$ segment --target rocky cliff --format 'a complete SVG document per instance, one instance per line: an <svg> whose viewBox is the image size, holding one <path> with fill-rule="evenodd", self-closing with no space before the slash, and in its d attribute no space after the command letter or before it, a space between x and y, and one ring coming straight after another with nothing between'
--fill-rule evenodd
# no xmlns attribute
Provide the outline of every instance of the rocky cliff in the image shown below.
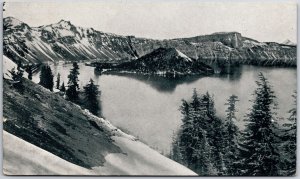
<svg viewBox="0 0 300 179"><path fill-rule="evenodd" d="M115 61L135 59L151 52L161 47L168 48L175 48L192 58L210 62L217 60L228 62L234 61L240 63L263 65L275 65L296 66L296 46L271 42L260 42L243 36L237 32L225 32L187 38L172 39L166 40L157 40L142 38L138 38L134 36L124 36L98 31L92 28L84 28L73 25L71 22L62 20L58 23L37 27L32 27L12 17L8 17L4 19L4 37L3 46L4 54L14 60L21 60L24 62L35 62L65 60L84 60Z"/></svg>

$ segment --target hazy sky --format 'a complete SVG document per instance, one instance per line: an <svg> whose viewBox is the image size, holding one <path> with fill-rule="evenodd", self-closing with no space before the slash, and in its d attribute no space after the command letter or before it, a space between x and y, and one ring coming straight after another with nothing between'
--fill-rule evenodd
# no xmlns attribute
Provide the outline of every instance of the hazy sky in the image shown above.
<svg viewBox="0 0 300 179"><path fill-rule="evenodd" d="M56 23L62 19L71 21L75 25L86 27L92 27L97 30L114 33L122 35L134 35L140 37L146 37L158 39L165 39L183 37L187 37L225 31L238 31L244 36L253 38L262 41L274 41L281 42L288 39L296 43L297 11L297 4L284 3L207 3L192 1L188 2L172 1L167 2L157 1L152 2L140 1L141 2L124 0L112 3L107 1L87 3L78 2L74 3L67 2L61 3L56 2L48 3L41 3L37 2L33 3L14 3L10 2L5 5L4 17L12 16L32 26L38 26L52 23Z"/></svg>

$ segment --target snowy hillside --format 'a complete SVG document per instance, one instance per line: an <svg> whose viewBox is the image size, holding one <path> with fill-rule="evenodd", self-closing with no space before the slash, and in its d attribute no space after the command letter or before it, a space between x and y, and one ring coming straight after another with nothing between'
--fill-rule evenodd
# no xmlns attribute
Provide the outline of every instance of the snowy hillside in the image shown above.
<svg viewBox="0 0 300 179"><path fill-rule="evenodd" d="M131 140L125 137L113 137L117 145L121 148L124 153L120 154L109 154L105 157L106 161L103 166L95 167L91 169L87 169L71 163L62 159L55 155L23 140L5 131L3 133L3 150L4 152L3 169L4 174L9 175L196 175L195 173L181 165L167 158L140 142Z"/></svg>
<svg viewBox="0 0 300 179"><path fill-rule="evenodd" d="M91 174L92 171L76 165L66 161L54 155L49 152L44 150L21 139L3 130L3 173L6 175L53 175L57 174L64 175L82 175Z"/></svg>
<svg viewBox="0 0 300 179"><path fill-rule="evenodd" d="M84 110L79 106L67 101L58 94L55 94L36 84L29 80L24 79L23 84L25 88L21 95L18 90L11 88L10 80L5 78L3 81L3 99L5 102L3 106L4 152L4 161L3 170L5 174L10 175L33 175L37 174L42 175L54 174L73 175L77 174L92 175L195 175L195 173L183 166L167 158L136 139L136 138L123 132L119 129L113 126L108 120L92 115L88 110Z"/></svg>

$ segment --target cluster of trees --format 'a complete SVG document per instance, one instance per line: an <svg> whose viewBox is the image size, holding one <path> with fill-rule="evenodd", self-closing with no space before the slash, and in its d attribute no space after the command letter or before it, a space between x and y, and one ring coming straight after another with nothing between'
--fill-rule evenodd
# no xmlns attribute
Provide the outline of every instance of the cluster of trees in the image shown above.
<svg viewBox="0 0 300 179"><path fill-rule="evenodd" d="M213 97L208 93L199 95L195 89L191 101L183 100L180 110L183 116L182 121L183 123L178 133L174 138L170 157L176 161L183 164L200 175L221 175L234 176L238 175L245 176L265 176L294 175L296 170L296 107L290 110L289 122L280 127L276 121L277 117L275 112L277 107L275 101L275 95L267 79L260 72L257 84L257 88L254 93L255 98L252 107L244 119L246 123L244 130L240 131L236 124L237 119L235 113L237 112L236 105L238 101L238 97L234 95L230 96L225 104L227 107L225 119L217 117L214 105ZM296 95L294 97L296 101Z"/></svg>
<svg viewBox="0 0 300 179"><path fill-rule="evenodd" d="M64 82L61 83L60 78L61 76L58 72L56 81L54 84L54 76L51 69L49 65L44 65L41 67L40 78L39 84L44 87L52 91L54 87L67 97L66 99L78 104L89 110L89 111L95 115L100 115L100 104L99 99L100 93L98 85L94 84L94 80L90 79L89 83L83 87L83 91L80 92L78 74L79 76L79 68L78 64L74 61L73 66L74 67L70 70L70 74L68 76L68 82L66 87ZM18 63L17 68L12 68L9 72L11 76L12 80L12 86L21 92L25 91L24 90L23 79L24 69L28 74L28 79L32 81L33 70L33 66L29 65L25 67L23 67L21 63Z"/></svg>
<svg viewBox="0 0 300 179"><path fill-rule="evenodd" d="M63 81L61 85L60 79L61 75L58 73L55 85L55 89L59 90L66 95L66 99L78 104L82 105L92 113L96 115L100 114L99 113L100 108L99 103L99 98L100 92L97 84L96 86L91 78L87 85L83 87L83 98L80 98L81 91L80 90L79 85L79 81L78 77L79 73L79 68L78 64L75 62L73 63L73 67L70 71L70 73L68 76L68 82L66 87ZM40 77L40 81L39 84L48 89L53 92L54 84L54 77L50 67L48 65L44 65L41 69Z"/></svg>
<svg viewBox="0 0 300 179"><path fill-rule="evenodd" d="M17 70L14 66L9 72L10 73L12 80L12 86L18 90L19 90L22 94L24 90L23 79L24 69L23 71L21 63L18 63L17 66Z"/></svg>

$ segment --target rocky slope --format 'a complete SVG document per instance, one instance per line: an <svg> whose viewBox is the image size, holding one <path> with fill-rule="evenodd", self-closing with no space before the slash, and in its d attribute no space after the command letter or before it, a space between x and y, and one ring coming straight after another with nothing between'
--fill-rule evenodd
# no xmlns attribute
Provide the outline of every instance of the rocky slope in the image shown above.
<svg viewBox="0 0 300 179"><path fill-rule="evenodd" d="M178 50L174 48L158 48L152 52L143 56L139 59L128 62L123 63L115 68L119 68L118 72L119 71L149 74L156 74L165 76L166 75L178 76L178 75L201 74L208 74L213 73L213 69L206 65L187 56Z"/></svg>
<svg viewBox="0 0 300 179"><path fill-rule="evenodd" d="M126 59L135 59L151 52L161 47L168 48L175 48L191 58L205 60L209 62L220 60L225 62L234 61L240 63L263 65L277 65L296 66L296 45L287 44L289 45L270 42L263 43L252 39L244 37L239 32L213 33L215 34L186 38L163 40L156 40L143 38L139 38L132 36L122 36L98 31L92 28L84 28L75 26L68 21L62 20L55 24L48 25L37 27L32 27L12 17L4 18L4 54L14 60L21 60L24 62L34 62L64 60L86 60L97 59L101 61L118 61Z"/></svg>

